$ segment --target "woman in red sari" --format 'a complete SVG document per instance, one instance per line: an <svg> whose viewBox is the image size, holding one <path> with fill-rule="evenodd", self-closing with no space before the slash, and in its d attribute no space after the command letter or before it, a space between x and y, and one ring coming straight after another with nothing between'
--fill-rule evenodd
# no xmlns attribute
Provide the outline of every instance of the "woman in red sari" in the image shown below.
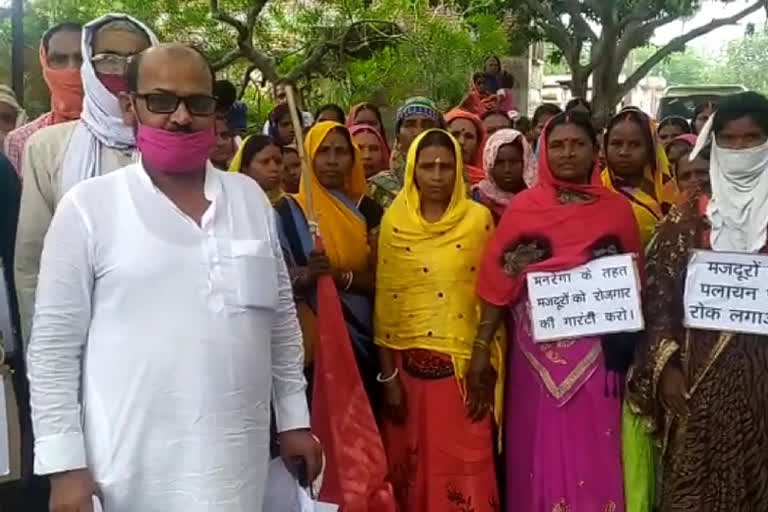
<svg viewBox="0 0 768 512"><path fill-rule="evenodd" d="M631 361L633 337L621 335L593 335L546 343L534 342L526 277L529 272L551 272L568 270L601 256L618 253L636 253L642 259L638 229L630 206L622 197L602 186L596 165L597 149L595 133L588 115L575 112L556 115L546 126L540 149L538 185L517 195L508 205L486 253L479 273L477 291L483 302L483 312L474 347L488 346L497 326L508 317L507 360L504 417L508 512L625 512L621 444L621 383ZM490 351L474 350L467 379L470 410L475 418L483 417L491 404L496 377L490 366Z"/></svg>

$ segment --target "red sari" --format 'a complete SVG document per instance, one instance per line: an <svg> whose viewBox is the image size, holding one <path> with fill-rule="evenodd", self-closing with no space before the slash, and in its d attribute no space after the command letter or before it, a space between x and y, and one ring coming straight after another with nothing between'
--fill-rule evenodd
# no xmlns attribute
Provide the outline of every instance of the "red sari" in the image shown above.
<svg viewBox="0 0 768 512"><path fill-rule="evenodd" d="M390 456L390 481L393 487L400 512L451 512L455 511L498 512L500 508L493 454L494 440L491 418L487 416L476 424L467 419L467 407L462 397L450 357L428 350L410 350L397 354L400 379L406 392L409 415L405 424L398 426L387 420L382 428L386 451Z"/></svg>

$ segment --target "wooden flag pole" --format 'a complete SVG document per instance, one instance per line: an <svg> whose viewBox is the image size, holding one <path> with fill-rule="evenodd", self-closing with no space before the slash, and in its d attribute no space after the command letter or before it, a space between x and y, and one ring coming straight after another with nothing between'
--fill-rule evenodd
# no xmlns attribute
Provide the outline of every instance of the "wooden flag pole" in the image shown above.
<svg viewBox="0 0 768 512"><path fill-rule="evenodd" d="M301 164L302 175L302 179L305 184L309 184L311 169L304 149L303 130L303 126L295 98L295 93L292 85L286 85L285 89L292 123L294 128L296 145ZM304 189L306 192L307 212L306 212L309 229L313 239L313 241L318 233L318 225L315 218L311 188L307 185Z"/></svg>

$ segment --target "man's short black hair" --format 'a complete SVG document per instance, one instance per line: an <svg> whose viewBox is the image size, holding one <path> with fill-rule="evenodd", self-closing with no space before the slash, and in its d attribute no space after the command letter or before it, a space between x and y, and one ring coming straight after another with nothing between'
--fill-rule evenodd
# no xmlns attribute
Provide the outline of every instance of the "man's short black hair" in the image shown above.
<svg viewBox="0 0 768 512"><path fill-rule="evenodd" d="M225 80L217 80L214 85L214 95L217 99L217 111L228 111L233 105L237 99L237 89L232 82Z"/></svg>
<svg viewBox="0 0 768 512"><path fill-rule="evenodd" d="M558 105L550 103L543 103L536 108L533 115L532 124L534 127L538 125L542 117L547 116L552 117L557 115L563 112L561 108Z"/></svg>
<svg viewBox="0 0 768 512"><path fill-rule="evenodd" d="M125 76L128 88L127 91L134 93L138 92L139 73L144 51L143 51L130 58L126 70ZM215 72L207 58L203 52L194 46L188 45L179 45L192 50L200 56L206 64L211 76L211 90L215 96L216 86Z"/></svg>
<svg viewBox="0 0 768 512"><path fill-rule="evenodd" d="M60 32L82 32L82 25L78 23L74 22L64 22L59 24L55 25L47 30L42 37L42 45L46 54L49 50L50 39L57 33Z"/></svg>
<svg viewBox="0 0 768 512"><path fill-rule="evenodd" d="M714 115L712 131L717 134L724 129L729 122L747 117L753 120L762 130L764 134L768 135L768 98L756 92L750 91L729 96L725 98L720 102Z"/></svg>

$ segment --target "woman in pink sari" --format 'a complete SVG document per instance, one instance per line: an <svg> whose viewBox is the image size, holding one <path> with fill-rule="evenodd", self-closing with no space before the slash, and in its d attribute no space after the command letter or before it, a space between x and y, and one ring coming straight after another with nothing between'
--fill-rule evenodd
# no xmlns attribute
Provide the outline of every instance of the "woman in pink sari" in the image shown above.
<svg viewBox="0 0 768 512"><path fill-rule="evenodd" d="M633 338L629 335L592 336L547 343L535 343L531 332L529 300L525 282L527 272L568 270L605 254L642 252L638 230L630 205L617 194L601 186L595 164L597 156L596 136L588 115L573 112L554 116L545 129L539 162L539 181L537 185L516 195L509 204L487 250L479 273L478 292L483 301L483 315L476 339L468 378L468 399L473 418L482 418L490 407L495 376L490 369L487 347L495 328L508 316L508 357L504 418L507 512L625 512L621 450L621 386L631 359Z"/></svg>

